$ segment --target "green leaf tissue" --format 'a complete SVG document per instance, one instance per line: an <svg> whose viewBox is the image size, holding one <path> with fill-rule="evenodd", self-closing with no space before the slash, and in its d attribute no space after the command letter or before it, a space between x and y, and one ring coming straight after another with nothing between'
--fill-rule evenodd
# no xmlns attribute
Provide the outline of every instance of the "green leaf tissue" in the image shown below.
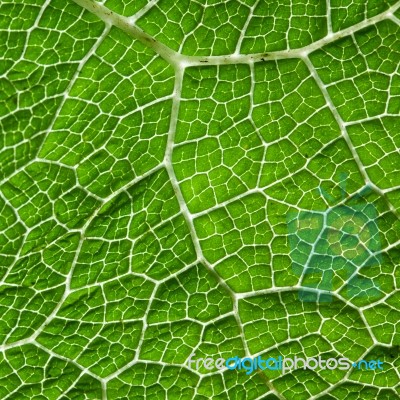
<svg viewBox="0 0 400 400"><path fill-rule="evenodd" d="M1 0L0 11L0 400L400 400L400 0Z"/></svg>

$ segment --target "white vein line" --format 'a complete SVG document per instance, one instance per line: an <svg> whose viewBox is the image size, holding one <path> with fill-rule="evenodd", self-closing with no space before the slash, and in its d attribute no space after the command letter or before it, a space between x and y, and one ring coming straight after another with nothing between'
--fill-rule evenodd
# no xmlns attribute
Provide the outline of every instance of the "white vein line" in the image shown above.
<svg viewBox="0 0 400 400"><path fill-rule="evenodd" d="M260 1L261 0L257 0L249 9L249 13L246 21L241 31L240 36L238 40L237 45L234 52L236 55L240 54L240 49L244 38L245 38L248 27L253 17L253 14L255 9L258 5Z"/></svg>
<svg viewBox="0 0 400 400"><path fill-rule="evenodd" d="M198 260L205 266L210 274L215 277L219 285L224 288L231 298L233 306L234 316L240 332L241 339L246 356L249 357L250 353L244 333L243 326L239 316L238 301L236 295L223 279L217 274L204 256L201 247L193 222L193 217L188 208L180 188L179 183L176 177L172 162L175 136L177 126L179 110L180 100L182 92L182 85L184 73L184 68L175 68L175 77L174 98L172 107L171 118L168 141L164 160L169 177L179 204L181 212L186 222ZM266 379L265 375L261 372L260 376L264 378L268 387L281 399L284 399L274 387L270 381Z"/></svg>
<svg viewBox="0 0 400 400"><path fill-rule="evenodd" d="M57 109L48 129L45 132L45 134L51 131L56 121L68 95L78 76L81 71L82 67L94 52L95 52L106 36L111 26L107 26L104 31L102 35L97 39L95 43L79 64L77 69L64 93L64 101L62 101ZM37 161L37 158L34 158L26 164L21 167L18 171L19 172L27 167ZM18 258L18 254L15 260L7 271L5 276L3 277L2 281L4 281L14 265ZM3 194L0 187L0 194L1 198L6 201L7 205L11 206L8 201ZM0 182L0 186L9 180L11 176L9 176ZM42 143L37 152L38 156L45 141L44 139ZM29 228L25 233L24 238L26 238L30 231ZM22 250L23 245L21 245L21 249L18 253ZM2 348L0 345L0 352Z"/></svg>
<svg viewBox="0 0 400 400"><path fill-rule="evenodd" d="M327 26L328 36L332 35L333 32L332 27L332 15L331 10L332 12L331 4L331 0L326 0L326 4L327 22Z"/></svg>
<svg viewBox="0 0 400 400"><path fill-rule="evenodd" d="M111 374L108 375L103 381L107 383L114 378L137 363L142 362L139 358L142 347L145 337L146 332L148 327L147 318L159 286L159 284L154 286L153 290L150 297L145 311L145 315L142 318L143 324L141 333L139 341L136 349L135 350L135 355L133 359L128 363Z"/></svg>
<svg viewBox="0 0 400 400"><path fill-rule="evenodd" d="M88 368L84 367L80 364L74 360L72 359L59 354L44 346L35 340L31 343L35 346L39 348L48 354L52 357L57 358L72 364L76 367L81 370L83 374L86 374L92 377L98 381L101 379L95 374L91 372Z"/></svg>
<svg viewBox="0 0 400 400"><path fill-rule="evenodd" d="M58 118L71 90L79 76L81 72L83 67L87 61L95 52L106 37L111 27L107 25L102 34L96 41L94 45L79 63L76 70L63 94L58 95L57 97L63 96L63 99L55 112L54 116L51 121L48 128L44 130L37 133L35 137L41 134L46 135L51 132L57 119ZM30 165L36 162L45 142L43 139L42 143L37 151L37 157L31 160L16 170L10 175L5 178L0 182L0 186L9 181L10 178L16 175ZM67 165L61 165L65 168Z"/></svg>
<svg viewBox="0 0 400 400"><path fill-rule="evenodd" d="M104 21L117 27L136 39L140 41L153 50L172 65L181 67L201 65L206 64L211 65L247 63L253 61L262 61L289 58L301 58L318 49L343 37L354 33L370 25L375 24L392 16L394 12L400 7L400 1L380 14L365 20L348 28L338 31L302 48L265 53L258 53L245 55L237 54L222 56L189 56L183 55L175 51L163 44L157 41L151 36L136 26L132 24L131 19L113 12L103 5L91 0L72 0L76 3L90 11Z"/></svg>
<svg viewBox="0 0 400 400"><path fill-rule="evenodd" d="M28 48L28 44L30 39L31 32L38 27L38 24L43 15L44 12L51 2L51 0L46 0L44 4L42 6L37 16L33 25L25 31L27 34L25 42L26 44L21 55L22 60L25 56L26 52Z"/></svg>
<svg viewBox="0 0 400 400"><path fill-rule="evenodd" d="M37 331L37 335L35 334L29 337L10 344L0 345L0 351L4 351L6 349L14 347L21 344L28 343L33 339L31 338L36 338L43 328L47 322L61 306L66 297L67 296L63 297L50 315ZM84 65L83 64L98 47L103 40L105 35L99 37L94 45L87 54L80 64ZM78 70L76 71L72 80L65 92L64 97L66 98L67 94L71 88L75 81L80 71L78 66ZM60 111L63 105L63 102L61 102L51 123L47 131L50 132L54 123L57 118ZM18 255L23 247L21 244L21 248L16 256L15 260L8 269L5 275L1 281L4 281L13 267L15 263L18 259ZM21 169L25 168L36 161L35 157L29 162L22 167ZM10 207L11 206L8 201L0 190L1 199L2 197ZM28 228L24 235L24 243L30 231ZM108 32L109 28L108 26L103 33ZM38 153L39 155L40 150L39 148ZM5 181L6 181L10 178L8 177ZM8 334L10 335L12 331ZM67 278L68 281L68 275Z"/></svg>
<svg viewBox="0 0 400 400"><path fill-rule="evenodd" d="M396 209L389 201L384 191L374 184L369 177L362 163L355 147L352 142L350 137L347 131L346 126L339 113L334 105L326 87L317 73L313 65L308 57L304 57L303 60L307 66L310 72L322 93L324 97L326 102L330 109L340 129L341 134L347 145L367 186L368 186L372 189L383 198L384 198L391 212L400 220L400 214Z"/></svg>
<svg viewBox="0 0 400 400"><path fill-rule="evenodd" d="M156 41L153 37L149 35L132 23L129 17L125 17L112 11L103 5L91 0L72 0L76 3L95 15L108 24L115 26L141 42L145 45L153 50L172 65L176 64L176 57L177 53L168 47L161 43Z"/></svg>
<svg viewBox="0 0 400 400"><path fill-rule="evenodd" d="M69 93L74 85L83 67L87 61L95 52L107 35L111 27L109 24L105 28L101 36L97 39L95 43L92 47L79 63L76 70L63 94L60 94L53 97L59 97L63 96L63 100L61 100L60 104L55 112L54 116L51 121L48 128L35 134L35 137L42 134L46 135L53 130L52 129L64 105ZM0 182L0 186L9 181L9 179L17 174L33 163L38 160L34 158L16 170L12 174L8 176ZM39 155L43 147L45 140L43 140L36 154Z"/></svg>
<svg viewBox="0 0 400 400"><path fill-rule="evenodd" d="M82 59L79 63L76 70L63 94L63 99L60 104L56 111L52 120L48 128L44 134L51 132L56 121L68 97L71 90L75 84L84 66L91 56L96 52L98 48L107 36L111 28L111 25L106 25L100 37L96 41L92 47ZM44 144L45 140L43 140L42 144L38 150L37 155L39 156Z"/></svg>
<svg viewBox="0 0 400 400"><path fill-rule="evenodd" d="M388 18L398 25L400 26L400 21L399 17L395 16L397 15L392 14L388 16Z"/></svg>
<svg viewBox="0 0 400 400"><path fill-rule="evenodd" d="M393 113L387 113L385 112L384 114L372 116L373 117L368 117L357 120L346 122L343 124L347 127L348 126L357 125L361 125L367 122L371 121L375 121L383 117L397 117L400 115Z"/></svg>
<svg viewBox="0 0 400 400"><path fill-rule="evenodd" d="M132 16L129 19L130 23L133 24L134 24L145 14L159 2L159 0L150 0L146 5Z"/></svg>
<svg viewBox="0 0 400 400"><path fill-rule="evenodd" d="M103 203L101 203L97 210L92 214L80 231L81 232L81 236L71 267L70 271L67 276L65 285L66 287L63 295L58 304L38 329L31 336L9 344L0 345L0 352L12 348L19 346L23 344L30 343L35 340L56 315L65 300L72 291L70 288L70 284L74 269L84 240L86 239L85 232L87 228L105 204L117 196L122 192L131 186L132 186L159 170L163 168L163 164L161 164L142 175L136 178L106 198Z"/></svg>

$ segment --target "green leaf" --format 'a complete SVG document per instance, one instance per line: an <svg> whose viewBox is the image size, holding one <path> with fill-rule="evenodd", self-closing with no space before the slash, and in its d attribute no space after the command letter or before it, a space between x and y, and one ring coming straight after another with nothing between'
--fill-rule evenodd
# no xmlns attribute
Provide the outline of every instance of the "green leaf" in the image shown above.
<svg viewBox="0 0 400 400"><path fill-rule="evenodd" d="M400 397L400 2L396 0L224 0L119 0L27 0L21 2L3 1L0 6L0 117L2 132L0 139L0 399L50 399L267 400L283 399L392 400ZM244 357L309 357L381 360L385 369L304 369L255 371L188 365L193 354L194 359Z"/></svg>

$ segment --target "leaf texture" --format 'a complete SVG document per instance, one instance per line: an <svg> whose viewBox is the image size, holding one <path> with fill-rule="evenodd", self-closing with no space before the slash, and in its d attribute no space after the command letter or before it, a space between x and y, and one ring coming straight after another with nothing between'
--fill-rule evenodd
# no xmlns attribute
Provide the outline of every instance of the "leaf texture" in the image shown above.
<svg viewBox="0 0 400 400"><path fill-rule="evenodd" d="M0 152L0 341L0 399L72 399L265 400L284 399L391 400L400 398L400 117L400 2L393 0L176 0L67 0L5 0L1 3ZM345 357L354 362L360 359L381 359L384 370L328 370L258 371L248 376L243 370L192 369L185 364L193 352L199 358L264 357Z"/></svg>

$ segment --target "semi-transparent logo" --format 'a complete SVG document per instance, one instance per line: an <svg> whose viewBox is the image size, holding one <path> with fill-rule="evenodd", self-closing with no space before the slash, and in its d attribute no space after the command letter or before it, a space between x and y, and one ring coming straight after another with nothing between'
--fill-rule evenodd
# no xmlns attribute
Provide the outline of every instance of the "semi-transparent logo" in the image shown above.
<svg viewBox="0 0 400 400"><path fill-rule="evenodd" d="M337 200L336 205L329 208L325 212L309 211L288 212L287 219L293 272L301 278L300 285L303 289L299 291L299 296L302 301L318 301L323 302L332 301L332 296L328 293L338 290L347 298L358 298L365 296L372 300L379 296L379 288L376 282L369 275L371 268L379 266L381 262L380 251L381 247L378 223L378 213L373 203L369 201L371 189L365 188L350 198L346 198L345 183L342 179L342 199ZM336 202L328 194L320 189L320 195L325 197L331 205Z"/></svg>

